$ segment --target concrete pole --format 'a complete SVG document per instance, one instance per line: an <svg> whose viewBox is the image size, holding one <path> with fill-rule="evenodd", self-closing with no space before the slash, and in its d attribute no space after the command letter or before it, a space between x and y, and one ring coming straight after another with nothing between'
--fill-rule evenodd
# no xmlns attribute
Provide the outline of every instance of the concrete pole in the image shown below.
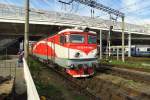
<svg viewBox="0 0 150 100"><path fill-rule="evenodd" d="M125 62L125 56L124 43L125 45L124 40L125 36L124 35L124 15L122 18L122 61Z"/></svg>
<svg viewBox="0 0 150 100"><path fill-rule="evenodd" d="M117 60L119 60L119 48L117 46Z"/></svg>
<svg viewBox="0 0 150 100"><path fill-rule="evenodd" d="M108 53L110 59L111 54L111 50L110 43L111 43L110 38L111 33L110 28L112 23L111 22L111 13L110 16L110 25L109 29L108 42L108 51L109 55Z"/></svg>
<svg viewBox="0 0 150 100"><path fill-rule="evenodd" d="M131 57L131 33L129 31L128 38L128 57Z"/></svg>
<svg viewBox="0 0 150 100"><path fill-rule="evenodd" d="M108 44L109 48L108 52L109 50L109 58L111 55L111 49L110 45L111 47L110 42L110 30L109 33L109 39Z"/></svg>
<svg viewBox="0 0 150 100"><path fill-rule="evenodd" d="M46 43L45 41L46 49L46 59L48 62L48 37L46 37Z"/></svg>
<svg viewBox="0 0 150 100"><path fill-rule="evenodd" d="M99 50L100 56L100 61L102 58L102 30L100 30L100 38L99 36L100 40L100 44L99 48L100 52Z"/></svg>
<svg viewBox="0 0 150 100"><path fill-rule="evenodd" d="M110 59L111 54L110 41L110 30L109 28L108 40L108 55Z"/></svg>
<svg viewBox="0 0 150 100"><path fill-rule="evenodd" d="M25 14L25 27L24 40L24 56L28 64L28 62L29 48L29 36L28 38L29 30L29 0L26 0Z"/></svg>

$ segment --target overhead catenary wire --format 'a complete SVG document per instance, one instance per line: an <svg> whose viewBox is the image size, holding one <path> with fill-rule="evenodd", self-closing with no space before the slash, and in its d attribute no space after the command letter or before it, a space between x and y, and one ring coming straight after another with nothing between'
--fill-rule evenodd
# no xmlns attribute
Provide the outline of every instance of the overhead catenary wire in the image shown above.
<svg viewBox="0 0 150 100"><path fill-rule="evenodd" d="M146 6L142 8L135 9L132 11L127 11L126 14L136 13L142 10L147 10L145 9L150 8L150 5L149 5L147 6Z"/></svg>
<svg viewBox="0 0 150 100"><path fill-rule="evenodd" d="M142 1L146 1L147 0L140 0L140 1L132 3L133 4L126 5L125 7L121 7L117 9L119 10L121 10L128 9L130 7L132 7L136 5ZM104 2L107 2L103 0L101 0ZM103 16L106 15L105 13ZM144 2L142 2L142 3L143 3ZM109 5L110 5L110 4L109 3ZM100 17L100 16L99 15L99 17Z"/></svg>
<svg viewBox="0 0 150 100"><path fill-rule="evenodd" d="M136 9L134 11L129 11L126 14L127 15L127 19L129 19L132 20L132 22L134 22L135 24L140 24L141 23L141 24L144 24L145 22L143 22L142 20L145 20L140 18L136 18L136 17L134 17L134 16L144 16L143 13L145 14L146 13L148 14L147 11L149 11L150 8L149 5L145 6L141 8ZM131 15L132 14L132 16ZM134 15L134 16L133 15ZM130 16L131 16L131 17ZM132 16L133 16L133 17ZM131 18L132 17L132 18Z"/></svg>
<svg viewBox="0 0 150 100"><path fill-rule="evenodd" d="M125 11L125 9L131 8L130 7L133 7L138 5L145 4L146 2L143 2L147 0L139 0L139 1L135 2L124 7L122 7L118 9L122 11L125 12L126 15L126 19L129 19L130 16L131 16L131 14L137 15L136 13L140 13L140 16L142 16L142 13L146 13L146 12L144 12L144 10L149 9L149 5L148 6L145 6L141 8L141 7L137 9L134 10L128 10L128 11ZM140 20L142 20L142 19L136 18L136 17L132 18L132 22L134 22L136 24L138 23L138 25ZM142 24L144 24L142 23ZM143 11L143 12L142 11ZM140 12L141 12L141 13ZM132 15L133 16L133 15Z"/></svg>
<svg viewBox="0 0 150 100"><path fill-rule="evenodd" d="M147 0L140 0L138 1L137 1L128 5L125 6L118 9L118 10L122 10L127 9L136 5L141 4L142 1L142 3Z"/></svg>

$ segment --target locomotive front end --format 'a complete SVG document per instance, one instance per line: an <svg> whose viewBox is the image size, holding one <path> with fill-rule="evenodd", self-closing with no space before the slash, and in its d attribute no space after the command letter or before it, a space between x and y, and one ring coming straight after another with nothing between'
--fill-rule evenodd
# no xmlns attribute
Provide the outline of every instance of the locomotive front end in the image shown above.
<svg viewBox="0 0 150 100"><path fill-rule="evenodd" d="M73 77L86 77L90 76L94 74L94 67L96 66L97 62L97 53L96 34L88 32L70 32L70 33L66 35L66 41L68 41L69 42L66 44L68 48L68 61L67 63L68 67L66 68L66 72ZM67 39L68 37L68 40Z"/></svg>

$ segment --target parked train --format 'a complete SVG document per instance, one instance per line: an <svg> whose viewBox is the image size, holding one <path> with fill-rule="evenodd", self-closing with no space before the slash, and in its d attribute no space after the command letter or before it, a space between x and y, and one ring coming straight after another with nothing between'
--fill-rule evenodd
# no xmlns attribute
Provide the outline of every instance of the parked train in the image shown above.
<svg viewBox="0 0 150 100"><path fill-rule="evenodd" d="M132 45L131 48L131 55L134 56L147 56L148 57L149 56L150 58L150 45ZM120 46L111 46L111 53L112 55L116 55L117 53L117 49L118 47L118 52L120 56L122 52L122 47ZM125 55L128 55L129 50L128 46L125 46Z"/></svg>
<svg viewBox="0 0 150 100"><path fill-rule="evenodd" d="M75 29L65 29L52 36L51 36L39 41L33 45L33 49L32 51L33 55L43 60L50 60L64 68L66 73L67 73L73 77L86 77L90 76L94 74L94 66L96 66L97 62L97 44L96 33L88 31L81 30Z"/></svg>

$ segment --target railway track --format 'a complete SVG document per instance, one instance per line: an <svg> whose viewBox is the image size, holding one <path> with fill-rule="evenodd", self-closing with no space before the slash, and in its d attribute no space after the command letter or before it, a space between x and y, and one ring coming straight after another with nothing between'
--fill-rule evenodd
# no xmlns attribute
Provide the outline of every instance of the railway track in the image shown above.
<svg viewBox="0 0 150 100"><path fill-rule="evenodd" d="M93 92L92 94L84 84L86 80L86 78L82 79L80 79L74 78L70 76L63 72L65 71L63 70L59 67L57 66L59 65L51 64L53 63L47 65L49 69L55 72L56 73L66 81L68 81L66 82L70 84L70 85L81 93L82 93L88 96L89 98L90 96L90 100L100 100L100 97L99 97L95 95L94 94Z"/></svg>
<svg viewBox="0 0 150 100"><path fill-rule="evenodd" d="M147 80L139 79L137 77L140 77L139 73L138 75L133 74L133 73L126 70L121 69L113 67L107 66L101 66L101 67L97 69L97 74L90 78L83 78L81 79L73 78L65 73L63 69L57 65L56 65L52 63L48 64L45 65L47 66L43 67L47 69L45 70L50 70L54 72L53 74L55 74L56 73L61 80L70 87L74 90L89 97L89 100L109 100L109 99L117 96L119 98L125 97L130 98L135 98L137 97L132 97L132 91L134 91L134 89L133 88L125 87L122 86L127 86L125 85L121 85L122 87L120 87L120 85L119 81L118 83L115 82L114 84L111 80L111 77L109 76L113 76L115 79L118 75L119 76L138 81L143 82L143 81L148 83L149 78L147 75L148 79ZM142 93L144 92L138 91L138 95L137 93L138 96L140 92ZM128 90L132 90L130 91L126 91L126 89ZM136 75L136 78L135 80L134 78ZM108 77L106 77L107 75L108 72ZM111 100L115 100L117 99L113 99ZM143 89L144 88L140 89L143 90ZM132 73L132 75L130 74ZM144 75L143 77L145 77ZM127 82L126 80L125 82ZM129 84L131 84L130 82ZM125 88L125 90L123 89ZM114 75L111 75L112 74ZM134 84L135 86L135 83Z"/></svg>
<svg viewBox="0 0 150 100"><path fill-rule="evenodd" d="M134 80L134 81L143 83L150 84L150 73L144 72L133 70L126 69L124 68L120 68L109 66L99 65L101 66L96 69L98 73L102 73L100 72L105 73L106 73L122 77L127 79Z"/></svg>

